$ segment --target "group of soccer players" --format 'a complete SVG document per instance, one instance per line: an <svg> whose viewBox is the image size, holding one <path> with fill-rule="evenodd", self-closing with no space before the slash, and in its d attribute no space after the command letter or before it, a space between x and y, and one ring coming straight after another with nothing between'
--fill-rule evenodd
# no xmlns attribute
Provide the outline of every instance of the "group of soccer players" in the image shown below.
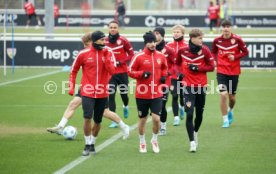
<svg viewBox="0 0 276 174"><path fill-rule="evenodd" d="M223 118L223 128L229 127L233 120L233 110L235 103L235 96L237 88L240 71L240 59L248 54L248 51L245 44L240 37L232 33L231 28L231 22L226 20L222 22L222 35L216 38L213 43L211 52L208 47L203 44L203 32L199 29L192 29L189 35L189 40L185 41L184 37L185 29L183 25L176 25L172 28L173 34L173 41L168 43L164 41L165 33L164 28L160 27L155 28L152 32L147 32L143 35L144 47L142 51L134 55L133 49L129 41L124 37L119 34L119 24L115 21L109 22L109 34L107 38L103 32L98 31L88 34L83 37L83 43L87 48L80 51L73 64L71 70L69 84L69 95L75 94L75 90L76 76L81 66L82 72L81 86L77 95L70 103L63 117L58 126L51 128L47 128L48 132L60 133L78 106L82 103L84 122L84 129L85 147L82 154L86 157L90 152L95 153L94 145L101 126L102 116L110 119L119 124L123 132L125 140L129 135L129 126L124 123L116 113L115 94L117 87L120 91L121 97L123 101L124 117L128 119L128 76L136 80L136 90L135 95L139 121L138 120L139 146L139 150L142 154L147 152L147 144L145 138L145 131L149 110L152 118L152 135L151 142L153 153L159 153L160 151L158 140L158 135L165 135L167 115L166 107L169 91L172 93L172 105L174 117L174 126L179 125L179 119L184 119L184 109L186 113L186 127L190 143L190 152L196 152L198 145L198 132L202 122L207 86L207 77L206 73L214 71L216 64L217 70L217 79L221 98L220 103L220 107ZM180 99L180 109L178 103L178 95ZM117 127L117 124L113 124L109 127ZM229 97L229 104L226 102ZM195 109L195 118L193 117Z"/></svg>

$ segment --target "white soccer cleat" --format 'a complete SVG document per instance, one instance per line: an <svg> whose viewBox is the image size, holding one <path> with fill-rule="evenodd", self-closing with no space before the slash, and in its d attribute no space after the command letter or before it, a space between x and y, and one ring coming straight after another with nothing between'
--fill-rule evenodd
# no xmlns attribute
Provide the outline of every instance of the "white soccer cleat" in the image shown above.
<svg viewBox="0 0 276 174"><path fill-rule="evenodd" d="M174 117L173 127L174 126L179 126L180 125L180 121L179 117Z"/></svg>
<svg viewBox="0 0 276 174"><path fill-rule="evenodd" d="M166 134L166 129L160 129L159 134L161 136L165 136Z"/></svg>
<svg viewBox="0 0 276 174"><path fill-rule="evenodd" d="M193 142L190 142L190 150L188 151L192 152L196 152L196 147L197 149L195 141L191 141Z"/></svg>
<svg viewBox="0 0 276 174"><path fill-rule="evenodd" d="M55 133L59 135L62 135L63 129L63 127L59 126L53 126L55 127L47 128L47 131L51 133Z"/></svg>
<svg viewBox="0 0 276 174"><path fill-rule="evenodd" d="M146 144L140 143L140 148L139 146L140 150L139 148L140 153L146 153L147 151Z"/></svg>
<svg viewBox="0 0 276 174"><path fill-rule="evenodd" d="M159 144L158 146L158 141L151 141L152 147L154 153L159 153L160 151Z"/></svg>
<svg viewBox="0 0 276 174"><path fill-rule="evenodd" d="M122 129L123 135L123 140L126 140L129 136L130 131L130 127L127 125Z"/></svg>

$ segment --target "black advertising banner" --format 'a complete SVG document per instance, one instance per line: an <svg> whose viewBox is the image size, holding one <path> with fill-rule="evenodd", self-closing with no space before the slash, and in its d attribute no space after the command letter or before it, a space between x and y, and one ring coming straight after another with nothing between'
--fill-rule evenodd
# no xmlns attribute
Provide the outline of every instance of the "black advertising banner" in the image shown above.
<svg viewBox="0 0 276 174"><path fill-rule="evenodd" d="M23 40L15 41L15 46L13 51L11 47L11 41L7 41L7 65L12 65L12 52L14 52L15 65L20 66L58 66L71 65L73 61L76 57L79 50L83 49L83 45L82 45L80 40L73 39L73 41L51 40L45 41ZM241 59L241 66L248 68L276 68L276 41L267 41L264 39L257 42L255 41L249 41L245 40L249 53L248 57ZM133 39L129 38L134 48L135 52L141 51L144 45L141 39ZM0 42L0 65L3 66L3 42ZM211 48L211 39L206 40L205 44Z"/></svg>
<svg viewBox="0 0 276 174"><path fill-rule="evenodd" d="M187 27L208 27L205 20L206 16L202 15L185 15L184 13L179 15L126 15L125 22L127 27L157 27L155 26L171 27L177 24L183 25ZM58 26L92 26L98 27L106 25L111 21L115 19L113 15L96 15L92 15L88 18L83 17L80 15L60 15L55 21L55 25ZM276 15L234 15L233 18L234 24L240 27L245 27L249 26L254 27L276 27ZM26 24L27 16L23 14L14 14L13 17L15 26L25 26ZM3 25L5 15L0 13L0 25ZM10 24L12 20L12 15L8 13L7 20ZM36 20L33 18L30 25L37 25ZM44 15L37 15L42 19L44 20Z"/></svg>

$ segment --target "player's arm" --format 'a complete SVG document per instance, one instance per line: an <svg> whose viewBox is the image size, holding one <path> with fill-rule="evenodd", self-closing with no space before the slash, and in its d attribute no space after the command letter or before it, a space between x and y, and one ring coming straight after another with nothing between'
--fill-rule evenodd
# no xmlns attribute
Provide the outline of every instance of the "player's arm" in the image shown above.
<svg viewBox="0 0 276 174"><path fill-rule="evenodd" d="M124 47L125 52L127 53L127 57L126 57L120 61L123 63L125 63L129 62L134 55L134 51L132 46L128 40L125 40Z"/></svg>
<svg viewBox="0 0 276 174"><path fill-rule="evenodd" d="M172 49L168 49L167 66L168 64L172 65L172 68L168 69L168 75L172 75L175 71L173 67L174 67L175 63L175 56L176 58L174 51Z"/></svg>
<svg viewBox="0 0 276 174"><path fill-rule="evenodd" d="M139 56L137 55L135 56L134 56L128 68L128 75L133 78L138 79L142 78L143 74L143 71L139 70Z"/></svg>
<svg viewBox="0 0 276 174"><path fill-rule="evenodd" d="M240 53L235 55L235 60L240 59L248 55L249 53L248 49L247 48L245 43L240 39L238 44L239 50L240 48Z"/></svg>
<svg viewBox="0 0 276 174"><path fill-rule="evenodd" d="M110 49L106 49L105 51L104 49L103 58L104 59L102 59L104 63L105 68L111 75L115 73L116 61L115 57L113 53Z"/></svg>
<svg viewBox="0 0 276 174"><path fill-rule="evenodd" d="M212 44L212 56L214 59L215 65L217 61L218 47L216 45L216 40L214 40Z"/></svg>
<svg viewBox="0 0 276 174"><path fill-rule="evenodd" d="M82 58L82 54L79 53L75 60L74 61L71 67L71 70L69 80L69 95L73 95L74 94L76 79L77 75L81 65Z"/></svg>
<svg viewBox="0 0 276 174"><path fill-rule="evenodd" d="M214 71L215 64L214 63L214 58L213 58L211 53L209 49L206 46L204 59L205 61L205 65L203 65L199 66L198 71L201 72L210 72Z"/></svg>
<svg viewBox="0 0 276 174"><path fill-rule="evenodd" d="M166 59L166 58L164 55L162 62L163 62L161 66L161 71L162 69L161 76L163 77L164 75L164 77L168 76L168 65Z"/></svg>

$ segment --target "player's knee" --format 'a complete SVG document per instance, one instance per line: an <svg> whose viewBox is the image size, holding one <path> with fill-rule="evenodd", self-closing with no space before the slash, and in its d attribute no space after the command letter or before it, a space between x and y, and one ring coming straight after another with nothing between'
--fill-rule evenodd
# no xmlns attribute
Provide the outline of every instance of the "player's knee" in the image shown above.
<svg viewBox="0 0 276 174"><path fill-rule="evenodd" d="M226 101L227 99L227 95L228 97L227 91L224 91L220 93L221 99L222 101Z"/></svg>
<svg viewBox="0 0 276 174"><path fill-rule="evenodd" d="M77 99L73 99L70 103L69 106L71 109L75 109L80 106L82 101L81 102L81 98Z"/></svg>
<svg viewBox="0 0 276 174"><path fill-rule="evenodd" d="M231 101L235 101L235 95L229 95L229 100Z"/></svg>

